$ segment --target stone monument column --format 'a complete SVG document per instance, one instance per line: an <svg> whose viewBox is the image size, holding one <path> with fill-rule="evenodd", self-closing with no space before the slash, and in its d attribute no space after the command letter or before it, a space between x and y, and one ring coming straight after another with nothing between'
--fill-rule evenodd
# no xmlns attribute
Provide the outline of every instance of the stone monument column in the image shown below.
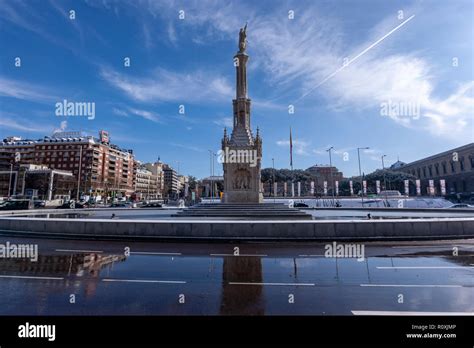
<svg viewBox="0 0 474 348"><path fill-rule="evenodd" d="M251 100L248 97L247 77L246 68L249 57L245 52L247 44L246 37L247 25L239 31L239 50L234 57L234 64L236 68L236 97L233 101L233 127L230 139L227 135L227 131L224 129L224 136L222 140L222 149L225 155L223 164L224 178L224 203L259 203L263 201L263 195L260 189L261 176L260 171L261 167L262 145L262 141L257 128L257 133L255 137L253 136L250 123Z"/></svg>

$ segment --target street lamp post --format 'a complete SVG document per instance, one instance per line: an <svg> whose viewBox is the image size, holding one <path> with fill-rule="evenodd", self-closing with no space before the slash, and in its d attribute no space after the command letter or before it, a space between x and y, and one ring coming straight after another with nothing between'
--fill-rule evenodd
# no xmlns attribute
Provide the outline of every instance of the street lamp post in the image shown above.
<svg viewBox="0 0 474 348"><path fill-rule="evenodd" d="M369 149L369 147L365 147L361 148L359 147L357 148L358 158L359 173L360 177L360 183L361 201L363 205L363 194L364 196L363 189L363 184L361 168L360 155L360 150L364 150Z"/></svg>
<svg viewBox="0 0 474 348"><path fill-rule="evenodd" d="M331 146L330 148L326 150L329 154L330 166L330 173L332 189L333 205L334 205L335 200L334 183L333 176L332 165L332 161L331 150L332 150L335 148Z"/></svg>
<svg viewBox="0 0 474 348"><path fill-rule="evenodd" d="M387 192L386 177L385 172L384 161L384 157L386 157L386 155L382 155L381 157L382 163L383 174L384 184L384 188L386 201L388 204Z"/></svg>
<svg viewBox="0 0 474 348"><path fill-rule="evenodd" d="M80 183L81 179L82 159L82 144L78 146L80 146L79 163L78 173L77 188L76 202L79 202L80 194Z"/></svg>
<svg viewBox="0 0 474 348"><path fill-rule="evenodd" d="M149 200L149 196L150 180L151 175L152 174L148 175L147 191L147 200Z"/></svg>
<svg viewBox="0 0 474 348"><path fill-rule="evenodd" d="M213 199L213 184L212 186L213 180L212 176L213 170L213 152L212 150L208 150L210 155L210 188L209 192L211 200L212 203Z"/></svg>
<svg viewBox="0 0 474 348"><path fill-rule="evenodd" d="M11 162L10 167L9 181L8 190L8 195L7 195L9 199L11 197L10 193L11 189L11 185L13 170L13 162Z"/></svg>
<svg viewBox="0 0 474 348"><path fill-rule="evenodd" d="M272 186L274 186L270 188L270 192L272 195L272 190L274 190L275 184L275 171L274 158L272 158ZM273 192L274 204L276 201L276 192Z"/></svg>
<svg viewBox="0 0 474 348"><path fill-rule="evenodd" d="M15 182L13 185L13 186L12 190L11 189L11 183L13 175L13 163L15 163L20 162L21 158L21 154L20 152L16 152L14 155L14 159L13 160L10 164L9 184L8 187L8 193L7 195L9 199L11 197L10 192L10 191L13 191L14 192L11 193L16 194L16 183L18 179L18 175L20 170L18 167L18 169L15 176ZM22 194L23 196L23 191Z"/></svg>
<svg viewBox="0 0 474 348"><path fill-rule="evenodd" d="M213 159L212 163L213 167L213 176L216 176L215 165L216 160L217 158L217 154L215 153L213 153ZM218 190L217 183L215 188L213 184L213 187L214 191L218 191ZM214 195L217 195L217 198L219 198L218 193L219 192L214 192Z"/></svg>

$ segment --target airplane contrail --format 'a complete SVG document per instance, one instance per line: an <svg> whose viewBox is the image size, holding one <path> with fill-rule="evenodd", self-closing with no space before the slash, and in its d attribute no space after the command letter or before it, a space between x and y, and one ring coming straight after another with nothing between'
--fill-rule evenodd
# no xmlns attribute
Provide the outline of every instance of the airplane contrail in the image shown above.
<svg viewBox="0 0 474 348"><path fill-rule="evenodd" d="M347 67L353 62L359 58L371 49L377 45L404 25L416 16L412 15L393 29L373 43L361 52L344 64L334 72L327 76L315 86L309 90L296 100L294 103L295 104L305 97L324 83L341 71Z"/></svg>

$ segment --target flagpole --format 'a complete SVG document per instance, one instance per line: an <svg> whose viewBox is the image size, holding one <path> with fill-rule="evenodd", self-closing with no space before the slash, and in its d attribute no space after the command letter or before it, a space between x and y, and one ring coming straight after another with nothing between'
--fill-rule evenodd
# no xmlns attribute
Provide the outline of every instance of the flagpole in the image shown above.
<svg viewBox="0 0 474 348"><path fill-rule="evenodd" d="M290 127L290 160L291 178L291 194L293 199L294 197L294 180L293 163L293 156L292 152L293 148L292 141L292 136L291 125Z"/></svg>
<svg viewBox="0 0 474 348"><path fill-rule="evenodd" d="M292 151L293 147L292 142L292 136L291 125L290 127L290 167L292 172L293 170L293 158Z"/></svg>

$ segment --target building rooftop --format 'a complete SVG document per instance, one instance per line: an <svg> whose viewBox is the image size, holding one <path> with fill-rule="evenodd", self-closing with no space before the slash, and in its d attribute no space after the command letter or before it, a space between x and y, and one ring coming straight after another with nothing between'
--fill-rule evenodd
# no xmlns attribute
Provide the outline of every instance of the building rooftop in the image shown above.
<svg viewBox="0 0 474 348"><path fill-rule="evenodd" d="M87 142L93 144L101 144L100 139L89 135L85 135L80 132L57 132L49 136L45 136L42 138L34 140L32 139L23 139L20 137L15 136L11 136L6 138L1 142L0 146L16 146L37 144L48 143L64 143ZM126 153L133 153L132 150L122 148L114 144L104 144L104 145L116 150Z"/></svg>
<svg viewBox="0 0 474 348"><path fill-rule="evenodd" d="M449 150L433 155L408 163L406 163L399 161L395 162L390 168L393 169L397 169L402 167L409 166L429 160L431 160L439 157L442 156L452 155L453 152L457 152L465 150L471 148L474 152L474 143L470 143L465 145ZM396 163L400 163L404 164L398 167L394 167Z"/></svg>

